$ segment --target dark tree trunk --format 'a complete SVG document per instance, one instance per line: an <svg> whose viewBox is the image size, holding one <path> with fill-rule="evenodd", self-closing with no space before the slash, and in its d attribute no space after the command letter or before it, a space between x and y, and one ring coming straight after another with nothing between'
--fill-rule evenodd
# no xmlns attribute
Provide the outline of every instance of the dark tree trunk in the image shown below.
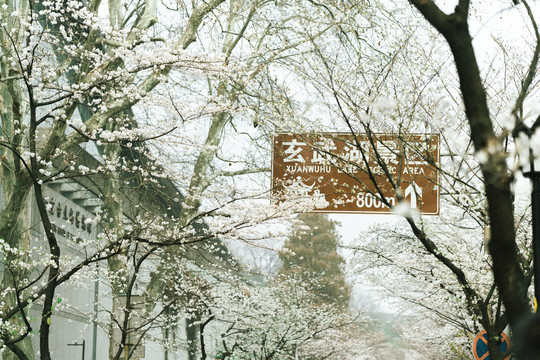
<svg viewBox="0 0 540 360"><path fill-rule="evenodd" d="M409 0L421 13L446 39L454 57L464 104L471 131L471 138L477 152L484 152L488 160L480 164L484 179L490 225L492 230L488 248L492 259L494 276L505 306L509 321L514 331L516 351L520 360L540 360L540 335L534 335L540 332L536 324L540 322L531 320L527 292L528 284L519 264L519 252L515 239L513 204L512 194L510 188L511 178L500 142L495 134L487 103L487 96L484 89L468 26L469 0L460 0L453 14L448 15L443 13L432 0ZM490 353L499 349L489 342Z"/></svg>

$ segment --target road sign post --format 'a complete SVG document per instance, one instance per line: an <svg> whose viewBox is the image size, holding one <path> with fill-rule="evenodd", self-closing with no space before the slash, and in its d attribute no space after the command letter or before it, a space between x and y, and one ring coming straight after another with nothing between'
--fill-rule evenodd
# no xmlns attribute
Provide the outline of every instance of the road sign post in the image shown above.
<svg viewBox="0 0 540 360"><path fill-rule="evenodd" d="M69 346L81 346L82 348L82 360L85 360L85 339L83 339L82 343L74 342L75 343L66 344Z"/></svg>
<svg viewBox="0 0 540 360"><path fill-rule="evenodd" d="M273 165L272 170L273 188L277 196L282 200L294 195L312 196L316 195L323 196L327 202L327 207L312 210L316 212L392 214L392 207L398 205L401 196L414 209L425 215L439 215L439 176L438 172L439 156L439 136L430 134L418 134L403 136L388 134L367 134L333 133L303 134L279 133L274 135L273 144Z"/></svg>

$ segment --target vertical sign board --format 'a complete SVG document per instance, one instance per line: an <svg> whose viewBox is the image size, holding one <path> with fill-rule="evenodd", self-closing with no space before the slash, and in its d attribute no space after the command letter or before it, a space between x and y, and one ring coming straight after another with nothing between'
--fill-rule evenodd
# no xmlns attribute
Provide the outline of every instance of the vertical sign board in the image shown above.
<svg viewBox="0 0 540 360"><path fill-rule="evenodd" d="M276 133L273 140L273 157L272 176L274 193L283 200L293 196L323 196L328 203L326 207L313 210L317 212L352 213L392 213L391 207L397 206L396 188L410 205L424 215L439 215L439 175L437 170L439 162L439 136L431 134L417 134L402 136L387 134L367 134L333 133L303 134Z"/></svg>
<svg viewBox="0 0 540 360"><path fill-rule="evenodd" d="M44 191L48 208L48 212L51 222L52 231L59 237L61 241L71 245L74 243L79 243L85 240L93 240L97 238L97 229L93 221L95 214L93 214L62 195L60 193L49 188L45 188Z"/></svg>

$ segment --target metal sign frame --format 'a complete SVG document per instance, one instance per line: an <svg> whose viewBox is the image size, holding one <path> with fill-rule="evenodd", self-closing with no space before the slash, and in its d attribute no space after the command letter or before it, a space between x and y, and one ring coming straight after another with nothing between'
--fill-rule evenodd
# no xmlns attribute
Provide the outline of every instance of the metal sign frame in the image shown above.
<svg viewBox="0 0 540 360"><path fill-rule="evenodd" d="M313 209L314 212L337 213L353 213L390 214L399 201L395 189L400 189L401 194L410 205L424 215L438 215L440 211L439 167L440 155L439 134L410 134L399 136L391 134L371 134L331 133L297 134L281 132L273 135L272 168L272 182L274 193L281 202L293 194L301 196L324 196L329 203L326 208Z"/></svg>

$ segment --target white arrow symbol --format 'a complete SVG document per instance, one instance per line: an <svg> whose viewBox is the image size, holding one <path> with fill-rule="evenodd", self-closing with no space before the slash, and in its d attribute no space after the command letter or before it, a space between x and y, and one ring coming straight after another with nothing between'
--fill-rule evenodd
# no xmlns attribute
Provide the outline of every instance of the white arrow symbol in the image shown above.
<svg viewBox="0 0 540 360"><path fill-rule="evenodd" d="M422 188L419 186L414 182L412 182L405 190L405 197L409 196L410 195L411 208L417 208L417 194L419 198L422 198Z"/></svg>

